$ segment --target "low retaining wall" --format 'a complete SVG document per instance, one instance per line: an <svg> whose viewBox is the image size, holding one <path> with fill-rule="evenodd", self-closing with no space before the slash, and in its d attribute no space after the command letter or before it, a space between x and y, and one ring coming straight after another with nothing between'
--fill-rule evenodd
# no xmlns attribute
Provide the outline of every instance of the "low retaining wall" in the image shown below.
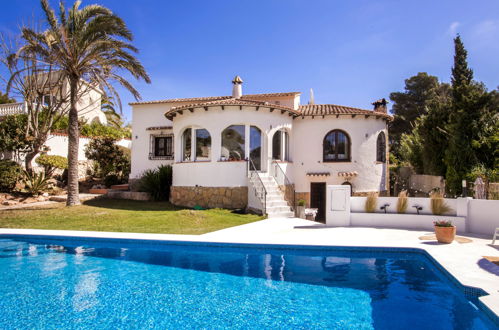
<svg viewBox="0 0 499 330"><path fill-rule="evenodd" d="M401 214L368 213L367 213L351 213L350 218L350 222L351 226L374 227L380 227L404 229L425 230L434 232L434 227L433 222L437 220L450 220L456 226L457 232L462 233L466 232L466 221L464 217L444 216L427 215Z"/></svg>
<svg viewBox="0 0 499 330"><path fill-rule="evenodd" d="M151 200L151 197L149 193L145 192L120 191L108 191L106 195L103 195L107 198L123 199L134 200L143 201L147 201Z"/></svg>
<svg viewBox="0 0 499 330"><path fill-rule="evenodd" d="M204 208L215 208L238 209L242 209L247 207L248 197L248 187L206 187L184 186L171 186L170 202L175 205L189 207L200 206Z"/></svg>

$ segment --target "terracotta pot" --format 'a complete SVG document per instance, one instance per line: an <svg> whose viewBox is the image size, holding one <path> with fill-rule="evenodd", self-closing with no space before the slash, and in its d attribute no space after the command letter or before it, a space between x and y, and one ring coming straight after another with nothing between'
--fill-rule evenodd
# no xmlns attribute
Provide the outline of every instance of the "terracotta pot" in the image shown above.
<svg viewBox="0 0 499 330"><path fill-rule="evenodd" d="M438 242L447 244L452 243L455 237L456 233L456 227L454 226L448 227L434 226L435 230L436 237Z"/></svg>

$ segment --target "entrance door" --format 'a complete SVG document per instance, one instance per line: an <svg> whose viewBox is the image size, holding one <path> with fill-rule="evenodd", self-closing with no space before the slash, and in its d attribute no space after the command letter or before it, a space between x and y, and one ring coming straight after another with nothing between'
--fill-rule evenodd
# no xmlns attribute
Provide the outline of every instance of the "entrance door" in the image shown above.
<svg viewBox="0 0 499 330"><path fill-rule="evenodd" d="M319 222L325 223L326 196L326 182L321 182L317 183L313 182L315 183L311 183L311 190L310 197L311 199L310 204L311 208L317 208L318 212L315 219Z"/></svg>

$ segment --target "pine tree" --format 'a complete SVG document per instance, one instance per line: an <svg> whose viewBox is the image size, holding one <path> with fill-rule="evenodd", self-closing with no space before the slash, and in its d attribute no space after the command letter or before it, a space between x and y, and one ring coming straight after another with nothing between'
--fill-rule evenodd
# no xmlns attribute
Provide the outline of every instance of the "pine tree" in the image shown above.
<svg viewBox="0 0 499 330"><path fill-rule="evenodd" d="M490 98L484 86L473 81L473 71L468 67L467 58L467 52L459 35L454 40L455 50L454 61L454 65L452 69L452 99L448 125L446 130L449 134L449 144L445 154L446 176L446 183L448 192L453 195L460 195L462 190L461 182L471 170L478 163L476 143L479 139L481 118L487 110Z"/></svg>

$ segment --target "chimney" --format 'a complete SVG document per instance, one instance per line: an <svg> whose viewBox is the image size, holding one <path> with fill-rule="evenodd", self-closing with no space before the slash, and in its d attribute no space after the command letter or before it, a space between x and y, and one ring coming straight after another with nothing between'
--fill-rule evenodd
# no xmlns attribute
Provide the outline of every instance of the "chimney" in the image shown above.
<svg viewBox="0 0 499 330"><path fill-rule="evenodd" d="M314 93L312 87L310 90L310 96L309 103L307 104L311 105L315 104Z"/></svg>
<svg viewBox="0 0 499 330"><path fill-rule="evenodd" d="M374 105L374 111L387 114L388 113L387 109L387 105L388 101L384 98L377 100L371 104Z"/></svg>
<svg viewBox="0 0 499 330"><path fill-rule="evenodd" d="M241 98L242 94L242 85L243 81L240 76L236 76L233 80L232 82L233 84L232 97L237 99Z"/></svg>

